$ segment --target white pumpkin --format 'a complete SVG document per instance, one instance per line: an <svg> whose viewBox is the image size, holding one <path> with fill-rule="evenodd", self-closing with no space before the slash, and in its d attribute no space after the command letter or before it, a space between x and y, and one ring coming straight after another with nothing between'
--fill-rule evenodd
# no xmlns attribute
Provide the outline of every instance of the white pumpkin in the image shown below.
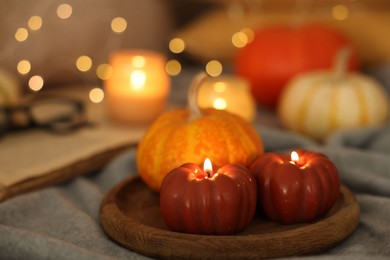
<svg viewBox="0 0 390 260"><path fill-rule="evenodd" d="M297 76L290 81L281 95L278 106L278 116L283 126L289 129L320 140L336 130L345 129L350 129L359 127L380 125L386 122L389 116L389 98L383 86L373 78L358 72L354 72L346 73L345 66L349 53L348 49L343 49L340 53L338 57L333 71L321 71L309 72Z"/></svg>
<svg viewBox="0 0 390 260"><path fill-rule="evenodd" d="M16 77L12 74L5 70L1 69L0 70L0 106L11 106L15 105L19 103L21 98L21 92L20 83Z"/></svg>

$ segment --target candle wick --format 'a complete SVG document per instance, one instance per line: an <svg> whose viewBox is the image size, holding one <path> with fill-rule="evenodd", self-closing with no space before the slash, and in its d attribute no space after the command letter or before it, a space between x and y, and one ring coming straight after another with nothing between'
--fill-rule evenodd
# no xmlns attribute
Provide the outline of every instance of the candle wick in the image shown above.
<svg viewBox="0 0 390 260"><path fill-rule="evenodd" d="M210 178L211 173L210 170L207 170L206 173L208 178Z"/></svg>

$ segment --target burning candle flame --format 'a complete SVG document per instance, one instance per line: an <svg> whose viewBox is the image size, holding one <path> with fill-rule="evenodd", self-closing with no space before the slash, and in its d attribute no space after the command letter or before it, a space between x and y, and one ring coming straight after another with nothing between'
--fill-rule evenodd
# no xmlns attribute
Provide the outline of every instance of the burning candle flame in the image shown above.
<svg viewBox="0 0 390 260"><path fill-rule="evenodd" d="M227 103L225 99L221 98L218 98L213 101L213 106L215 109L222 110L226 109L227 105Z"/></svg>
<svg viewBox="0 0 390 260"><path fill-rule="evenodd" d="M203 167L204 171L208 176L209 178L212 173L212 164L209 158L206 158L204 162L204 166Z"/></svg>
<svg viewBox="0 0 390 260"><path fill-rule="evenodd" d="M299 159L299 156L297 152L293 151L291 153L291 160L294 164L298 163Z"/></svg>
<svg viewBox="0 0 390 260"><path fill-rule="evenodd" d="M130 85L133 90L138 91L136 90L140 90L144 87L146 80L146 75L144 71L140 69L136 69L138 70L134 70L130 75Z"/></svg>

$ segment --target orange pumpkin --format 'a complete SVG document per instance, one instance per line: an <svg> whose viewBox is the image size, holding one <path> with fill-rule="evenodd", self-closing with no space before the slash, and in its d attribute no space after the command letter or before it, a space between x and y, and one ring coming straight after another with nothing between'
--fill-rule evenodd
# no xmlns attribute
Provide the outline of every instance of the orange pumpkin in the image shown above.
<svg viewBox="0 0 390 260"><path fill-rule="evenodd" d="M206 77L203 73L195 78L189 90L188 99L189 105L188 109L179 109L164 113L154 121L139 144L136 158L139 175L148 186L155 191L159 191L162 181L167 173L185 163L189 162L201 165L206 157L210 158L217 169L224 165L230 163L237 163L249 167L252 162L263 152L263 144L261 138L251 124L240 117L224 110L217 110L212 108L201 110L198 106L196 101L199 87Z"/></svg>
<svg viewBox="0 0 390 260"><path fill-rule="evenodd" d="M276 108L280 95L286 84L293 76L305 72L318 69L326 69L331 67L334 56L341 47L348 45L352 49L351 58L348 63L348 69L352 70L356 70L359 66L357 54L352 42L348 39L340 31L317 24L307 24L295 27L287 26L283 26L266 27L256 31L254 40L243 48L238 51L234 65L237 74L249 80L251 84L251 89L254 96L258 103L271 108Z"/></svg>

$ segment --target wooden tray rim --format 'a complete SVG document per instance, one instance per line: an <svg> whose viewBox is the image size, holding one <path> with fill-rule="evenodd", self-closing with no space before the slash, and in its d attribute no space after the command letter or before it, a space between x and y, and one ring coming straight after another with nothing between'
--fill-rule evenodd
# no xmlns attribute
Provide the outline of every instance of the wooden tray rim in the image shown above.
<svg viewBox="0 0 390 260"><path fill-rule="evenodd" d="M360 209L354 195L346 186L341 185L340 193L344 196L345 206L330 216L319 220L313 223L297 224L297 228L283 231L283 239L278 232L263 234L253 234L249 233L223 236L180 233L161 229L140 223L124 214L116 203L116 194L124 187L141 179L136 176L130 176L112 188L102 201L100 211L100 224L109 237L122 246L144 255L164 259L244 259L269 258L304 255L321 252L334 246L348 237L355 229L359 223ZM320 230L325 232L320 237L324 243L310 245L309 248L305 243ZM216 240L224 241L225 248L210 248L206 246ZM228 246L233 244L237 247L241 247L244 249L231 255ZM193 254L187 254L183 248L194 244L199 248L193 250ZM112 225L125 225L119 234L111 230ZM169 250L164 247L167 240L178 246ZM336 218L344 219L341 224ZM341 228L343 233L334 231ZM261 250L265 246L270 250ZM301 234L297 235L299 230L303 230ZM136 230L142 229L142 234ZM293 245L286 246L291 241ZM203 251L198 249L204 247ZM286 247L290 249L283 251ZM301 243L301 239L306 242Z"/></svg>

